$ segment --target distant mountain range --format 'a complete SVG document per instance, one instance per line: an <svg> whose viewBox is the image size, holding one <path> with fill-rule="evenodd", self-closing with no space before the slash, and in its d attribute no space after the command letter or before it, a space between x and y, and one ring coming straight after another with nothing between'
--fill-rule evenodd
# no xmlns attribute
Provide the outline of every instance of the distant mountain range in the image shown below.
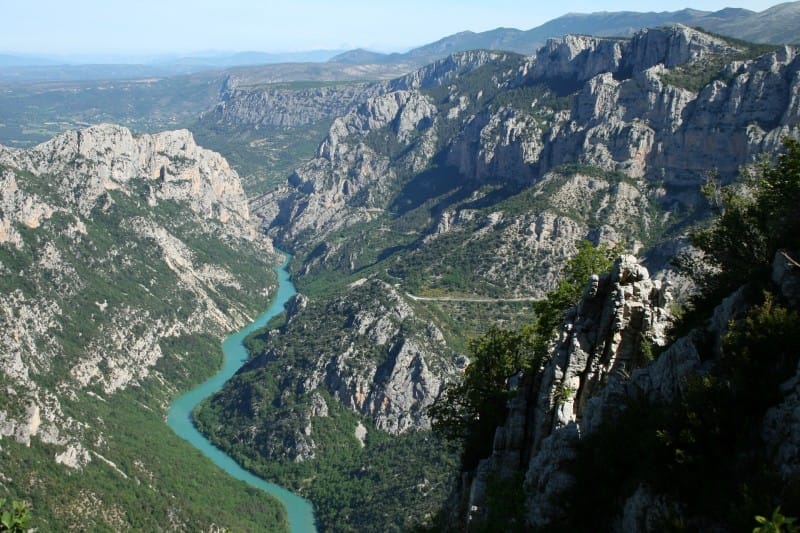
<svg viewBox="0 0 800 533"><path fill-rule="evenodd" d="M303 63L308 64L325 63L343 50L312 50L300 52L270 53L250 51L233 53L205 52L182 56L177 55L152 57L139 56L129 57L107 57L97 56L73 58L24 54L0 53L0 81L68 81L87 80L132 79L181 75L213 70L220 70L232 67Z"/></svg>
<svg viewBox="0 0 800 533"><path fill-rule="evenodd" d="M423 64L459 51L486 49L511 51L527 55L532 54L550 38L571 34L587 34L599 36L629 37L642 28L680 23L737 38L761 43L780 44L800 43L800 2L790 2L777 5L762 12L754 12L746 9L728 8L713 12L686 9L674 12L598 12L587 14L573 13L559 17L527 31L511 28L501 28L479 33L464 31L403 53L383 54L360 49L349 51L334 57L329 61L350 64L413 62Z"/></svg>
<svg viewBox="0 0 800 533"><path fill-rule="evenodd" d="M290 72L282 66L279 74L270 73L265 79L277 78L281 81L301 79L327 79L332 68L319 66L320 71L309 73L308 65L326 63L342 65L392 66L389 72L384 73L376 66L356 74L356 79L379 79L400 75L397 71L408 72L456 52L480 49L511 51L527 55L532 54L550 38L573 34L587 34L599 36L629 37L642 28L661 26L679 23L736 38L760 43L783 44L800 43L800 1L779 4L761 12L732 8L711 12L688 9L672 12L598 12L586 14L576 13L567 14L525 31L513 28L500 28L478 33L468 31L460 32L403 53L383 53L361 49L347 51L331 50L317 50L302 52L271 53L254 51L233 53L203 52L191 55L112 59L80 58L73 61L57 57L8 53L0 54L0 81L65 81L99 79L136 79L148 77L161 77L248 66L288 65ZM348 74L336 71L330 79L348 78Z"/></svg>

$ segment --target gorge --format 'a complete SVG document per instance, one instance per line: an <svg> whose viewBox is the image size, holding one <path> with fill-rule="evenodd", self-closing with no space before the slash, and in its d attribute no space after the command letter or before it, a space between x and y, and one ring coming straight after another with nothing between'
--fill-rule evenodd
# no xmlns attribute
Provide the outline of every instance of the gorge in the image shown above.
<svg viewBox="0 0 800 533"><path fill-rule="evenodd" d="M167 417L167 423L177 434L189 442L228 474L266 492L275 497L285 507L290 528L294 532L315 532L313 511L309 503L277 485L269 483L245 470L232 459L210 444L195 427L192 420L192 411L206 398L220 389L249 357L243 345L244 338L257 329L262 328L275 316L282 312L285 304L296 293L285 268L290 258L287 257L283 265L276 267L278 286L268 309L245 328L227 337L223 342L224 365L219 372L197 387L179 397L170 406Z"/></svg>
<svg viewBox="0 0 800 533"><path fill-rule="evenodd" d="M250 531L270 530L319 531L574 530L659 531L666 526L726 531L752 528L755 515L799 516L796 359L778 347L795 343L798 243L789 236L796 220L793 162L800 133L800 49L794 45L749 43L670 21L618 37L574 33L542 42L524 55L504 48L440 52L476 36L465 34L399 57L353 52L326 64L243 67L178 79L103 82L88 90L75 84L67 121L58 105L38 111L52 129L87 116L116 116L140 130L107 124L70 129L37 146L0 149L0 491L0 496L29 503L38 529ZM488 406L463 395L487 367L498 369ZM284 506L264 493L263 478L300 495ZM732 29L744 10L733 10L700 17ZM441 413L455 414L457 432L441 432ZM172 121L184 121L187 129L148 134ZM498 31L508 44L535 35ZM16 87L0 94L0 102L21 101ZM232 479L182 439L198 444ZM28 101L37 102L48 89L36 86ZM273 243L292 258L273 274L282 256ZM106 112L102 94L119 106ZM738 381L753 376L751 393ZM791 3L778 10L790 22ZM722 460L736 466L725 478ZM774 358L757 350L772 345Z"/></svg>

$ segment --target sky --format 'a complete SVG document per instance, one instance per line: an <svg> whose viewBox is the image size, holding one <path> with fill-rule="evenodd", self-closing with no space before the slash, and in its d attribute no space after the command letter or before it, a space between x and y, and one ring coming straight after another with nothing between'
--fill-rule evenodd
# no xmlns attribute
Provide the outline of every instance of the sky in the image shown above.
<svg viewBox="0 0 800 533"><path fill-rule="evenodd" d="M320 49L341 50L363 48L385 52L406 50L463 30L483 31L500 27L512 27L525 30L567 13L586 13L600 11L676 11L690 6L686 0L636 1L618 0L605 2L569 0L538 2L531 0L302 0L57 0L0 0L0 15L4 22L0 37L0 52L55 55L185 54L206 51L243 51L288 52ZM765 0L692 0L691 8L712 12L729 6L761 11L781 2Z"/></svg>

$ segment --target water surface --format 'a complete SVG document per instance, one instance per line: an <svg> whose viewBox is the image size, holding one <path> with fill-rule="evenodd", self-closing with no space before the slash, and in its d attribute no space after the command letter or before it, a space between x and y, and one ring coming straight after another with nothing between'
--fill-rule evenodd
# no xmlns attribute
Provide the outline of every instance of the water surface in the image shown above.
<svg viewBox="0 0 800 533"><path fill-rule="evenodd" d="M167 424L180 436L189 442L230 475L270 494L278 499L286 509L292 533L302 533L315 532L313 509L310 502L276 484L267 482L244 469L230 457L210 443L194 426L191 419L192 410L205 398L220 390L224 385L248 359L248 355L242 343L245 337L253 331L262 327L273 317L282 312L285 304L296 291L290 279L286 267L288 259L276 269L279 285L269 308L250 325L226 338L222 344L224 355L224 366L218 373L205 382L175 400L168 411Z"/></svg>

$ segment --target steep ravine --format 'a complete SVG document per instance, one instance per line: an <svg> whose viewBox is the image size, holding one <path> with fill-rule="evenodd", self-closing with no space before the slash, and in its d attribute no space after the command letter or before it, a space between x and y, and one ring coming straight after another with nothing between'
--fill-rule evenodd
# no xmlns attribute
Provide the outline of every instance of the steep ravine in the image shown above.
<svg viewBox="0 0 800 533"><path fill-rule="evenodd" d="M0 392L0 488L4 497L29 502L34 517L31 525L42 530L211 530L225 527L235 530L286 527L285 511L274 499L235 480L208 463L164 424L163 415L172 399L215 371L223 359L219 343L226 333L250 323L273 293L275 256L270 242L254 232L239 178L220 155L197 146L188 130L138 136L121 127L106 124L66 133L27 151L0 147L0 374L3 386Z"/></svg>
<svg viewBox="0 0 800 533"><path fill-rule="evenodd" d="M413 83L389 84L389 91L368 98L334 120L314 158L296 168L286 184L251 203L265 231L295 253L294 275L304 295L292 301L285 322L258 338L255 358L200 411L201 424L223 448L271 473L279 470L299 489L327 505L321 528L335 530L388 524L388 518L354 511L375 502L376 494L357 493L360 485L392 477L370 468L370 441L390 435L393 441L428 434L426 408L465 368L465 340L495 317L515 326L500 307L472 308L456 317L433 300L414 300L407 295L495 300L541 297L555 285L580 240L621 246L637 254L651 252L648 267L660 268L681 245L686 228L707 215L700 190L709 170L717 167L722 183L734 181L738 167L754 163L761 152L773 150L783 135L797 136L797 50L791 46L769 51L732 45L717 37L682 26L642 31L631 40L574 36L552 41L531 58L499 53L457 55L416 72ZM391 487L404 496L426 488L427 477ZM476 328L470 333L461 324L464 313ZM413 517L417 524L426 524L426 510ZM391 527L409 527L403 514ZM627 372L628 362L620 361L613 371ZM411 465L403 463L403 474L413 478ZM569 390L575 384L559 382L553 384ZM321 469L333 479L321 482Z"/></svg>
<svg viewBox="0 0 800 533"><path fill-rule="evenodd" d="M296 292L286 269L287 260L276 268L278 287L269 308L246 327L226 338L223 342L224 364L218 373L174 401L168 411L167 423L177 434L192 444L215 464L233 477L241 480L277 498L286 507L290 528L293 533L311 533L316 531L313 509L308 501L276 484L267 482L248 471L206 439L195 427L192 420L192 412L202 401L222 388L225 384L248 359L248 354L243 344L244 338L254 331L265 326L269 320L283 311L285 305Z"/></svg>

